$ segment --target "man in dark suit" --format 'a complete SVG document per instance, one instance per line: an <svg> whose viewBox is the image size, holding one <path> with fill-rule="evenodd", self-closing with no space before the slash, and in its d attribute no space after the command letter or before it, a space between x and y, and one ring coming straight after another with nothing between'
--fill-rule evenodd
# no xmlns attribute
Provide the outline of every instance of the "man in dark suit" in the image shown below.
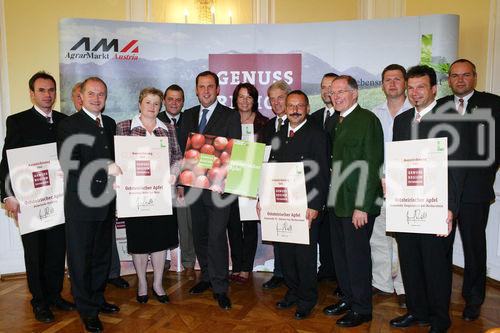
<svg viewBox="0 0 500 333"><path fill-rule="evenodd" d="M338 75L334 73L326 73L323 77L320 84L322 101L326 106L317 110L307 118L316 123L318 127L323 129L329 136L329 149L331 154L332 133L334 133L333 128L337 121L339 112L335 112L332 103L330 93L331 85L333 81ZM319 244L319 259L320 265L317 276L319 282L324 279L336 280L334 263L331 243L330 224L327 211L324 215L323 213L319 222L320 229L318 242ZM341 292L338 286L334 294L338 294ZM331 166L331 159L328 164Z"/></svg>
<svg viewBox="0 0 500 333"><path fill-rule="evenodd" d="M56 128L65 115L51 109L56 99L56 82L52 76L44 72L36 72L29 81L29 91L33 104L32 108L8 117L6 123L6 134L0 166L0 184L1 198L8 213L16 220L19 212L19 204L12 190L9 175L9 168L6 154L6 150L56 142ZM54 321L54 316L49 308L50 304L62 310L75 310L75 305L61 298L60 294L63 288L66 249L64 224L50 228L21 235L24 252L25 263L28 285L32 298L31 302L35 316L38 321L48 323Z"/></svg>
<svg viewBox="0 0 500 333"><path fill-rule="evenodd" d="M199 294L211 287L220 307L224 309L231 309L231 302L227 294L229 284L228 275L228 249L226 229L229 220L230 204L235 198L229 198L224 194L196 188L190 188L186 196L186 203L190 205L195 249L200 266L202 275L201 281L190 289L190 294ZM184 112L179 133L181 150L185 151L188 136L192 132L237 139L241 139L241 126L239 113L219 103L217 99L220 90L218 77L214 72L206 71L199 74L196 78L196 92L200 105L190 108ZM196 197L195 201L190 203L189 197ZM222 205L221 200L225 201Z"/></svg>
<svg viewBox="0 0 500 333"><path fill-rule="evenodd" d="M371 112L357 105L358 89L356 80L350 76L339 76L333 81L331 89L332 101L336 111L340 112L338 123L336 126L332 152L333 158L333 169L330 196L328 201L330 218L332 246L338 284L344 295L339 302L325 308L324 313L328 315L338 315L346 313L343 317L337 320L337 325L347 327L357 326L372 320L371 260L370 239L375 218L380 212L380 203L382 191L379 173L383 162L383 134L381 125L377 117ZM361 179L367 180L360 184Z"/></svg>
<svg viewBox="0 0 500 333"><path fill-rule="evenodd" d="M448 82L453 94L437 100L439 105L448 104L452 110L462 116L467 128L464 132L461 144L469 147L468 162L480 162L484 160L484 154L480 152L480 139L486 143L486 156L492 158L491 162L486 165L474 165L466 169L467 175L460 204L460 208L453 231L453 237L457 224L460 233L464 253L465 265L462 292L466 305L463 311L463 319L469 321L477 319L480 313L480 308L485 298L486 270L486 239L485 230L487 225L490 205L495 199L494 186L495 176L499 168L500 154L500 96L475 90L477 79L476 66L467 59L460 59L453 62L449 70ZM495 142L490 142L489 133L492 129L486 119L493 120L496 125ZM486 129L479 139L480 128ZM477 117L485 119L472 119ZM485 112L491 112L490 116Z"/></svg>
<svg viewBox="0 0 500 333"><path fill-rule="evenodd" d="M452 238L448 235L451 230L453 216L457 211L461 188L460 170L449 168L448 173L448 216L446 221L448 225L448 233L444 235L421 234L415 233L396 233L401 270L406 294L407 313L390 321L391 326L401 328L417 325L422 326L431 325L430 333L446 332L450 325L449 308L452 276L451 265ZM436 104L435 97L437 89L437 81L435 71L427 66L414 66L408 70L406 77L408 97L413 108L402 113L395 118L393 128L393 141L398 141L429 138L429 133L440 123L433 118L436 111ZM441 137L450 134L438 132L436 137ZM455 156L460 158L461 150L456 150ZM449 145L453 144L451 136L448 140ZM453 155L448 159L455 159Z"/></svg>
<svg viewBox="0 0 500 333"><path fill-rule="evenodd" d="M176 84L172 84L165 90L164 97L165 111L159 113L158 118L162 121L166 123L173 123L177 130L180 128L180 123L182 119L182 109L185 101L184 92L182 88Z"/></svg>
<svg viewBox="0 0 500 333"><path fill-rule="evenodd" d="M175 210L177 217L179 233L179 241L181 253L181 261L184 268L184 274L188 276L192 280L195 276L194 268L196 260L196 255L194 247L191 216L190 209L182 205L178 205ZM184 104L185 98L183 89L179 86L175 84L171 84L165 91L164 96L165 111L159 113L158 118L166 123L173 123L176 129L177 137L179 141L179 130L183 115L182 110Z"/></svg>
<svg viewBox="0 0 500 333"><path fill-rule="evenodd" d="M286 100L286 112L288 120L276 135L277 139L273 144L270 161L283 162L305 162L306 174L311 170L311 163L318 167L319 171L306 181L306 190L309 195L306 216L309 226L309 244L276 243L280 252L283 274L288 290L285 297L276 304L277 309L285 309L297 304L295 315L296 320L307 318L317 302L317 244L319 228L318 223L318 217L322 214L326 201L327 187L329 175L328 142L327 134L320 129L316 124L306 119L310 109L308 97L301 90L296 90L289 93Z"/></svg>
<svg viewBox="0 0 500 333"><path fill-rule="evenodd" d="M112 187L114 177L122 172L114 163L114 142L113 137L116 131L115 121L109 117L101 114L104 109L107 96L107 86L99 77L89 77L82 83L81 92L83 105L82 110L66 118L58 128L59 159L65 176L65 207L68 260L72 292L78 310L87 330L91 332L102 331L103 327L98 317L99 312L114 313L119 311L119 306L105 302L104 293L110 265L113 220L115 215L114 191Z"/></svg>
<svg viewBox="0 0 500 333"><path fill-rule="evenodd" d="M261 134L259 136L266 145L271 145L271 141L275 136L276 132L279 132L287 119L286 110L286 98L291 89L289 85L284 80L280 80L275 82L268 87L267 93L272 110L276 116L270 119L261 130ZM265 289L274 289L279 287L284 281L279 250L277 243L273 243L274 261L274 268L272 277L261 286Z"/></svg>

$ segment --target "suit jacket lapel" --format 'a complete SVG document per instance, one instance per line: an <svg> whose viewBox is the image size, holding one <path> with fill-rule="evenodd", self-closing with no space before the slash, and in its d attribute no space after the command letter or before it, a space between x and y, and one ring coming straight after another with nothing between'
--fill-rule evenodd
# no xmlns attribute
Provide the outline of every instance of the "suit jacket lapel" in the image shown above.
<svg viewBox="0 0 500 333"><path fill-rule="evenodd" d="M475 109L477 108L478 100L480 98L479 93L478 91L474 90L473 94L469 100L467 104L466 113L472 114Z"/></svg>
<svg viewBox="0 0 500 333"><path fill-rule="evenodd" d="M190 132L194 132L199 133L199 120L200 106L197 106L193 113L191 114L192 118L191 120L192 124L192 126ZM189 136L189 133L186 134ZM187 119L188 121L190 120L188 119Z"/></svg>
<svg viewBox="0 0 500 333"><path fill-rule="evenodd" d="M218 121L218 120L221 116L221 114L220 105L218 101L217 104L204 130L204 133L208 133L214 126Z"/></svg>

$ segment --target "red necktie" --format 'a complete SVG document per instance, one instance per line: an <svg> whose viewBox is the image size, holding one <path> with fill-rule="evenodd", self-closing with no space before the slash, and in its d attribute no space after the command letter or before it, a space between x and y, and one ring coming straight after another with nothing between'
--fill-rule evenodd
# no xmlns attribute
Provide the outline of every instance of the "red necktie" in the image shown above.
<svg viewBox="0 0 500 333"><path fill-rule="evenodd" d="M293 138L294 134L294 132L295 131L291 130L289 132L289 137L292 138Z"/></svg>
<svg viewBox="0 0 500 333"><path fill-rule="evenodd" d="M99 127L101 127L101 123L100 118L97 117L96 120L96 125Z"/></svg>

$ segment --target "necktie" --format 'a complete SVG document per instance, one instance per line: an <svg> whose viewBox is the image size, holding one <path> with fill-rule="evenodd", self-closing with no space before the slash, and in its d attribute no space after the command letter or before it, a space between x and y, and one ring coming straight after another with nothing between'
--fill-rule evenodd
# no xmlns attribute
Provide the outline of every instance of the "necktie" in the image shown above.
<svg viewBox="0 0 500 333"><path fill-rule="evenodd" d="M277 132L280 131L281 127L283 123L283 119L282 118L278 118L278 121L277 130L276 130Z"/></svg>
<svg viewBox="0 0 500 333"><path fill-rule="evenodd" d="M46 117L47 123L50 124L52 123L51 117Z"/></svg>
<svg viewBox="0 0 500 333"><path fill-rule="evenodd" d="M295 131L291 130L289 132L289 138L293 138L294 136L294 132Z"/></svg>
<svg viewBox="0 0 500 333"><path fill-rule="evenodd" d="M464 108L464 99L462 98L459 99L458 113L462 115L463 115L465 111Z"/></svg>
<svg viewBox="0 0 500 333"><path fill-rule="evenodd" d="M97 128L98 126L100 129L101 125L101 121L99 117L97 117L95 121L96 121Z"/></svg>
<svg viewBox="0 0 500 333"><path fill-rule="evenodd" d="M199 132L202 134L207 124L207 117L206 117L209 110L207 109L203 109L202 112L202 117L199 124Z"/></svg>
<svg viewBox="0 0 500 333"><path fill-rule="evenodd" d="M343 116L339 116L339 121L338 121L340 125L343 121L344 119L344 117Z"/></svg>
<svg viewBox="0 0 500 333"><path fill-rule="evenodd" d="M175 127L176 125L177 119L176 118L172 118L172 122Z"/></svg>
<svg viewBox="0 0 500 333"><path fill-rule="evenodd" d="M328 108L326 111L326 115L325 120L323 126L325 128L327 128L327 124L329 123L331 116L330 111Z"/></svg>
<svg viewBox="0 0 500 333"><path fill-rule="evenodd" d="M415 115L415 121L416 123L420 123L422 117L420 113L417 111Z"/></svg>

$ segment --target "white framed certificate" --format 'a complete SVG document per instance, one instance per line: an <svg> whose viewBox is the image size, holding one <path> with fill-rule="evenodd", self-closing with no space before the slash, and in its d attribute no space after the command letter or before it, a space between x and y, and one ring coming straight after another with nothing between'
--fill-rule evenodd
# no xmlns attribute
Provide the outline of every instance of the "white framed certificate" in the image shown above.
<svg viewBox="0 0 500 333"><path fill-rule="evenodd" d="M386 231L397 232L431 234L447 234L448 228L446 221L448 209L448 159L447 138L414 140L386 143L386 205L387 209L386 224Z"/></svg>
<svg viewBox="0 0 500 333"><path fill-rule="evenodd" d="M146 137L134 136L115 136L115 161L124 173L116 178L116 195L117 214L118 218L129 217L172 215L172 190L170 182L169 144L168 138L151 136Z"/></svg>
<svg viewBox="0 0 500 333"><path fill-rule="evenodd" d="M261 209L260 216L262 236L262 240L267 241L292 243L301 244L309 244L309 230L308 223L306 219L307 203L307 198L305 182L304 167L302 162L294 162L292 163L267 163L263 164L261 172L261 179L259 193L259 201Z"/></svg>
<svg viewBox="0 0 500 333"><path fill-rule="evenodd" d="M50 228L64 223L65 219L64 214L64 176L59 163L58 159L56 143L50 143L39 145L7 150L7 155L11 184L16 198L19 202L20 206L20 212L18 216L19 229L21 234L25 234L36 231Z"/></svg>

